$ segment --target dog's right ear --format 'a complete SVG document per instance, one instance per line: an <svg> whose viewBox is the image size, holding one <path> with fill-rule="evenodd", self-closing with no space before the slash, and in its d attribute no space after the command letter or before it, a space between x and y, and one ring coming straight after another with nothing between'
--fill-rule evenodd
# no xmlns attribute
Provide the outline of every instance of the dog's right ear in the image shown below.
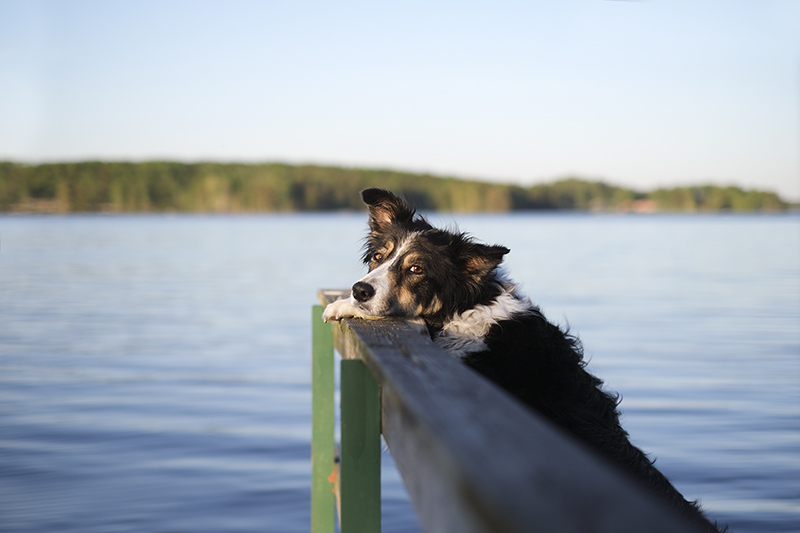
<svg viewBox="0 0 800 533"><path fill-rule="evenodd" d="M415 211L406 201L387 190L378 188L369 188L361 192L362 198L369 208L370 219L369 222L370 229L374 232L382 232L391 225L397 223L411 223L414 217Z"/></svg>

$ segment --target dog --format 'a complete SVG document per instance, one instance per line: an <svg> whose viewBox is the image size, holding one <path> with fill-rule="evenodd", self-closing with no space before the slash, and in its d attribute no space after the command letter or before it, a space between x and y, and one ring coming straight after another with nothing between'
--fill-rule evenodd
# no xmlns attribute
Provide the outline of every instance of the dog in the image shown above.
<svg viewBox="0 0 800 533"><path fill-rule="evenodd" d="M322 314L325 322L350 317L369 319L388 317L424 320L434 343L584 442L650 487L682 515L709 532L721 531L704 514L696 502L687 501L642 451L630 443L628 435L619 423L618 396L602 390L603 381L586 371L580 340L546 320L540 309L522 294L499 267L509 249L503 246L481 244L466 234L434 228L403 199L386 190L372 188L362 191L362 198L369 209L369 233L365 243L363 259L370 271L353 285L350 297L331 303Z"/></svg>

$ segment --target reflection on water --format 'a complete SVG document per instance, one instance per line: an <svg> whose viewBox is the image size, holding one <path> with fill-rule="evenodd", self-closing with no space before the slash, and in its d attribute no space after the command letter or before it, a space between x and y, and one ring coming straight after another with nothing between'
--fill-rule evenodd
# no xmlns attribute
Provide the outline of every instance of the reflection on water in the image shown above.
<svg viewBox="0 0 800 533"><path fill-rule="evenodd" d="M364 215L286 215L241 217L149 216L0 217L0 531L307 531L309 526L310 344L309 308L319 287L347 287L363 273L357 259L366 221ZM800 333L800 219L795 217L516 215L432 216L433 220L452 220L481 239L509 245L508 270L552 320L569 324L584 342L591 369L623 396L624 423L635 443L658 458L658 465L689 498L700 498L713 516L739 532L800 530ZM388 453L384 470L384 531L415 531L417 527Z"/></svg>

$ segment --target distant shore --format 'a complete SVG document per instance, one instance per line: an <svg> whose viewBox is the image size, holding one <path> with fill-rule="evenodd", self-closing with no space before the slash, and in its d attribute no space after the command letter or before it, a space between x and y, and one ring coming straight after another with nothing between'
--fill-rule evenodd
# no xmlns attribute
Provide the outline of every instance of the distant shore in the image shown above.
<svg viewBox="0 0 800 533"><path fill-rule="evenodd" d="M363 210L358 191L368 187L384 187L403 194L419 208L425 210L467 212L499 212L545 210L562 210L651 213L657 212L778 212L797 209L798 205L785 201L773 192L729 186L701 185L639 191L603 182L572 177L528 187L508 184L473 181L450 177L385 170L274 163L250 164L204 162L184 163L163 161L141 162L110 162L88 161L73 163L53 163L33 165L0 161L0 212L17 213L123 212L186 212L209 213Z"/></svg>

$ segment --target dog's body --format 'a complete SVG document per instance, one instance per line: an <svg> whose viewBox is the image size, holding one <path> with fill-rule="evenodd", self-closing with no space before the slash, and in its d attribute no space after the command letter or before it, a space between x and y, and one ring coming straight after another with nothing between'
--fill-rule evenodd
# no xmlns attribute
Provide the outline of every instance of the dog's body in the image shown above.
<svg viewBox="0 0 800 533"><path fill-rule="evenodd" d="M347 317L378 318L387 316L424 319L435 343L595 449L654 489L682 514L708 531L718 531L694 503L687 502L641 450L632 445L620 424L616 397L601 390L602 381L586 372L579 341L546 320L538 308L517 292L516 287L497 270L508 248L476 243L465 235L433 228L401 199L384 190L367 188L361 195L370 210L370 231L365 248L364 260L369 264L369 273L354 285L350 298L329 304L323 316L326 321Z"/></svg>

